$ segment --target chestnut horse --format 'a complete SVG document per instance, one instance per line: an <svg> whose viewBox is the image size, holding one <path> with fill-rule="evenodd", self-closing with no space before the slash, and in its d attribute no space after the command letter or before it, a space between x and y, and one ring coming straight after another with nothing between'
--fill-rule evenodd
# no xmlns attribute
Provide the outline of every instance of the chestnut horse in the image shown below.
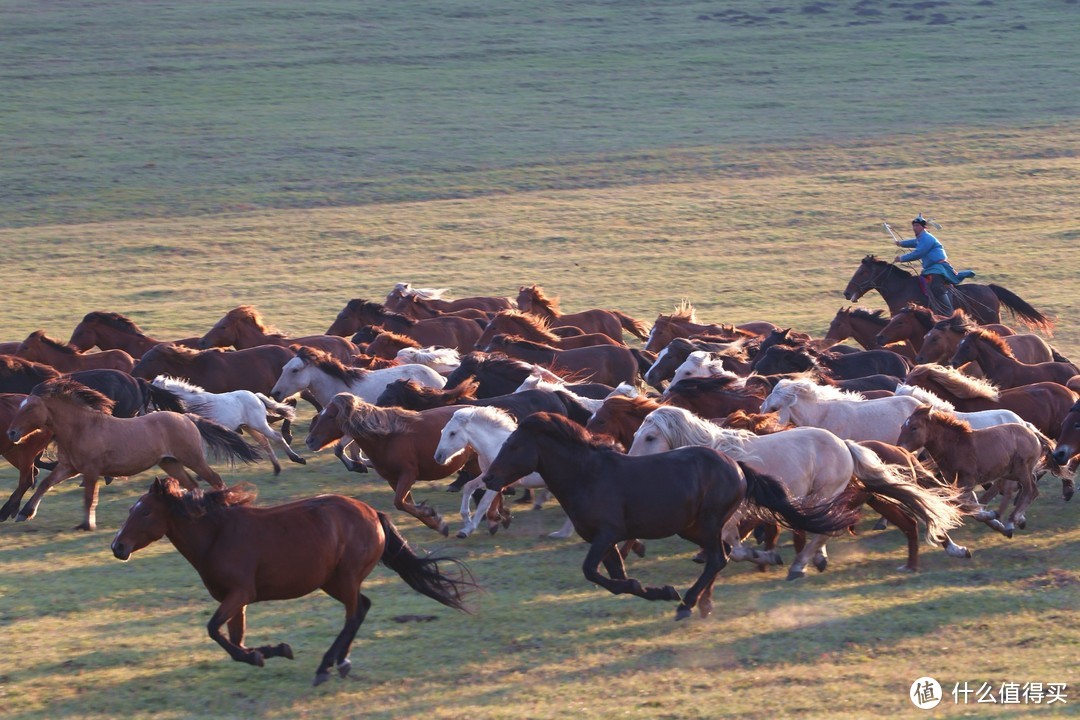
<svg viewBox="0 0 1080 720"><path fill-rule="evenodd" d="M396 360L397 354L402 350L408 348L418 349L422 347L419 342L407 336L388 331L377 331L373 339L367 344L366 353L374 357L387 360Z"/></svg>
<svg viewBox="0 0 1080 720"><path fill-rule="evenodd" d="M709 324L698 324L695 309L690 303L683 301L672 314L658 316L651 329L644 350L651 352L659 352L676 337L708 336L715 341L733 341L741 338L750 339L757 339L773 330L779 329L771 322L756 321L737 326Z"/></svg>
<svg viewBox="0 0 1080 720"><path fill-rule="evenodd" d="M1076 366L1069 362L1042 362L1030 364L1018 360L1004 340L993 332L984 330L972 330L964 336L951 359L950 364L957 367L969 362L977 362L988 380L1002 388L1012 388L1039 382L1056 382L1064 386L1072 377L1080 373Z"/></svg>
<svg viewBox="0 0 1080 720"><path fill-rule="evenodd" d="M118 349L126 352L136 359L155 346L164 342L148 336L131 320L120 313L103 311L95 311L86 314L80 323L75 327L69 340L69 344L81 352L85 352L96 346L102 350ZM196 348L199 338L195 337L172 341L178 345Z"/></svg>
<svg viewBox="0 0 1080 720"><path fill-rule="evenodd" d="M565 350L511 336L496 335L484 349L488 352L500 352L514 358L545 367L560 375L582 382L592 382L615 386L624 382L634 384L639 375L638 359L629 347L614 345L597 345Z"/></svg>
<svg viewBox="0 0 1080 720"><path fill-rule="evenodd" d="M1070 461L1080 453L1080 402L1073 405L1061 423L1060 431L1057 436L1056 448L1052 459L1061 466L1074 465Z"/></svg>
<svg viewBox="0 0 1080 720"><path fill-rule="evenodd" d="M962 340L971 332L978 330L994 332L1009 349L1013 356L1019 361L1030 364L1046 362L1069 362L1046 342L1037 335L1029 333L1002 335L988 327L980 327L970 321L962 311L957 311L951 316L938 321L924 334L921 348L916 358L917 363L932 363L947 364L957 351Z"/></svg>
<svg viewBox="0 0 1080 720"><path fill-rule="evenodd" d="M57 464L17 515L19 521L34 518L44 494L55 485L80 473L84 476L84 520L76 529L95 530L99 478L103 476L119 477L134 475L156 465L194 489L195 483L185 468L190 468L203 480L216 487L224 486L220 476L207 464L203 442L213 452L231 459L255 463L261 454L234 432L198 416L167 412L156 412L132 418L116 418L111 415L113 400L66 377L48 381L37 387L20 405L7 430L7 437L15 443L36 430L49 429L58 447Z"/></svg>
<svg viewBox="0 0 1080 720"><path fill-rule="evenodd" d="M592 309L574 313L561 313L559 306L559 298L546 296L540 286L534 285L519 287L517 302L519 310L536 315L545 320L551 328L571 326L579 328L586 333L602 333L616 340L621 340L623 331L628 332L639 339L644 340L648 337L648 329L645 324L617 310Z"/></svg>
<svg viewBox="0 0 1080 720"><path fill-rule="evenodd" d="M896 314L909 303L927 307L928 298L921 288L919 275L889 262L868 254L861 262L842 293L849 302L855 302L871 290L877 290L886 302L891 314ZM1001 323L1000 309L1003 304L1019 320L1027 326L1050 333L1054 324L1043 314L1009 290L994 284L983 285L969 283L955 286L951 290L954 306L963 309L980 324Z"/></svg>
<svg viewBox="0 0 1080 720"><path fill-rule="evenodd" d="M275 345L285 347L297 344L316 348L330 354L343 363L351 364L352 358L360 352L359 348L345 338L334 335L318 335L290 338L281 333L266 326L256 309L249 305L242 305L231 310L214 325L197 343L200 349L231 346L239 350L248 349L265 345Z"/></svg>
<svg viewBox="0 0 1080 720"><path fill-rule="evenodd" d="M15 354L30 361L46 364L63 373L93 369L113 369L130 373L135 363L134 359L123 350L104 350L99 352L85 353L78 351L75 347L46 336L43 330L37 330L29 335L19 346Z"/></svg>
<svg viewBox="0 0 1080 720"><path fill-rule="evenodd" d="M434 456L442 428L459 408L451 406L416 412L393 408L380 408L347 393L341 393L335 397L312 422L306 442L309 449L318 451L347 436L359 445L373 468L395 491L394 506L415 517L433 530L448 536L449 528L436 509L423 502L414 504L411 492L414 483L442 479L460 470L474 455L471 451L456 456L443 465L435 461Z"/></svg>
<svg viewBox="0 0 1080 720"><path fill-rule="evenodd" d="M493 313L512 308L512 304L509 298L493 296L475 296L450 300L443 297L450 290L446 288L415 288L409 283L397 283L386 297L385 304L388 310L404 313L403 307L406 303L419 302L431 309L443 313L454 312L470 308L474 308Z"/></svg>
<svg viewBox="0 0 1080 720"><path fill-rule="evenodd" d="M849 307L838 310L820 344L824 347L841 342L849 338L853 339L866 350L882 349L886 345L890 345L888 349L901 355L910 361L915 359L916 348L903 337L895 339L885 340L883 333L890 323L889 319L884 317L882 310L871 310L859 307Z"/></svg>
<svg viewBox="0 0 1080 720"><path fill-rule="evenodd" d="M599 345L614 345L625 346L622 342L603 333L591 333L564 337L556 334L545 319L533 314L511 310L505 310L492 317L477 342L477 347L484 348L497 335L510 335L534 342L545 344L564 350Z"/></svg>
<svg viewBox="0 0 1080 720"><path fill-rule="evenodd" d="M13 442L5 432L0 438L0 453L19 473L17 488L0 510L0 521L4 521L15 515L26 491L33 486L37 472L34 461L46 448L52 439L52 433L46 428L20 438L18 443ZM0 427L8 428L17 410L28 395L19 393L0 393Z"/></svg>
<svg viewBox="0 0 1080 720"><path fill-rule="evenodd" d="M590 433L596 436L606 436L625 449L632 445L634 435L646 416L661 405L655 400L644 396L630 397L619 395L613 395L603 400L601 405L588 420L585 426Z"/></svg>
<svg viewBox="0 0 1080 720"><path fill-rule="evenodd" d="M332 665L343 679L350 672L349 648L372 603L361 591L361 584L380 561L400 575L411 588L449 607L463 610L463 593L474 585L466 567L455 559L416 555L387 516L360 501L338 495L324 495L266 508L251 507L256 492L242 486L206 492L183 492L174 479L155 480L148 492L137 501L110 546L115 557L121 560L165 536L195 569L212 597L220 603L207 625L208 634L235 660L262 667L266 657L294 658L289 644L248 648L244 646L246 606L252 602L297 598L321 589L345 606L345 624L316 669L315 686L329 679ZM463 572L455 577L440 573L439 562L457 564ZM228 638L221 633L221 625L228 623Z"/></svg>
<svg viewBox="0 0 1080 720"><path fill-rule="evenodd" d="M472 352L485 324L472 319L448 315L422 320L416 320L388 310L380 304L360 299L352 299L346 306L327 330L327 335L351 336L365 326L371 326L411 338L421 346L450 347L463 353Z"/></svg>

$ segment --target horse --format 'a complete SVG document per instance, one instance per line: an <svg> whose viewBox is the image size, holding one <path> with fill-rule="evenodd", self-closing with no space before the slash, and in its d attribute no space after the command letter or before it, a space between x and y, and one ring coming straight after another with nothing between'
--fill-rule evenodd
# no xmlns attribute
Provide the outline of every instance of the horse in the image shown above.
<svg viewBox="0 0 1080 720"><path fill-rule="evenodd" d="M406 347L398 350L395 357L396 361L402 364L417 364L426 365L445 377L457 369L460 365L460 354L452 348L433 348Z"/></svg>
<svg viewBox="0 0 1080 720"><path fill-rule="evenodd" d="M196 475L215 487L224 487L221 478L206 462L203 442L217 455L250 463L260 459L260 453L234 432L198 416L167 412L156 412L132 418L116 418L110 414L113 404L111 399L72 380L61 377L41 384L21 403L7 430L7 437L15 443L36 430L49 428L58 447L57 464L19 512L16 520L23 521L33 518L45 493L55 485L78 474L83 474L84 521L75 528L92 532L96 527L96 507L98 499L98 479L103 476L119 477L133 475L157 465L192 489L196 484L185 468L190 468Z"/></svg>
<svg viewBox="0 0 1080 720"><path fill-rule="evenodd" d="M397 283L386 297L385 306L393 312L403 312L402 307L405 303L419 302L433 309L444 313L458 311L469 308L474 308L493 313L512 308L512 303L509 298L493 296L475 296L450 300L443 297L450 290L446 288L415 288L409 283Z"/></svg>
<svg viewBox="0 0 1080 720"><path fill-rule="evenodd" d="M936 396L932 392L920 387L901 383L897 388L896 395L909 395L918 399L924 404L929 405L939 411L951 413L958 419L968 423L974 429L980 429L1001 424L1010 423L1029 424L1014 412L1005 408L996 408L973 412L958 411L953 404Z"/></svg>
<svg viewBox="0 0 1080 720"><path fill-rule="evenodd" d="M1071 465L1075 467L1074 463L1070 462L1076 455L1080 454L1080 402L1072 406L1062 422L1056 441L1056 449L1052 456L1055 462L1061 466Z"/></svg>
<svg viewBox="0 0 1080 720"><path fill-rule="evenodd" d="M892 263L867 255L861 262L842 293L849 302L855 302L872 289L878 291L888 306L890 314L896 314L909 303L928 307L928 298L921 288L919 275ZM1025 301L1007 289L994 284L982 285L969 283L955 286L951 289L954 305L963 309L980 324L1001 323L1000 309L1003 304L1021 323L1049 334L1053 328L1053 322Z"/></svg>
<svg viewBox="0 0 1080 720"><path fill-rule="evenodd" d="M943 542L946 531L961 525L961 514L945 492L923 488L906 477L906 468L884 464L874 452L849 440L843 440L826 430L807 426L760 437L748 431L726 428L695 417L687 410L661 406L646 417L635 436L629 455L649 455L691 445L710 447L781 481L795 497L812 497L819 501L840 501L854 476L867 494L873 498L875 507L898 506L926 524L928 541ZM788 573L789 581L804 577L807 564L813 559L818 570L823 571L828 563L824 535L813 535L798 554ZM759 564L779 563L779 555L759 552L744 546L736 528L740 516L737 512L725 528L725 540L732 545L732 559L753 561Z"/></svg>
<svg viewBox="0 0 1080 720"><path fill-rule="evenodd" d="M624 448L630 447L634 433L646 415L660 405L656 400L644 396L630 397L614 395L605 399L600 407L590 417L584 426L592 435L609 437L618 445Z"/></svg>
<svg viewBox="0 0 1080 720"><path fill-rule="evenodd" d="M1055 382L1063 385L1080 372L1071 362L1043 362L1032 364L1024 363L1016 358L1009 347L1001 337L992 332L984 330L972 330L964 336L951 359L950 364L957 367L969 362L977 362L982 370L986 378L999 387L1010 388L1046 381Z"/></svg>
<svg viewBox="0 0 1080 720"><path fill-rule="evenodd" d="M642 341L648 337L648 328L644 323L616 310L592 309L574 313L561 313L559 306L559 298L545 295L542 288L534 284L527 286L520 286L517 298L518 310L541 317L553 328L569 326L578 327L587 334L594 333L601 333L620 341L624 330Z"/></svg>
<svg viewBox="0 0 1080 720"><path fill-rule="evenodd" d="M710 353L715 357L721 358L731 366L731 370L737 374L748 375L750 362L745 351L747 340L740 340L724 343L720 343L691 338L674 338L657 355L656 359L643 375L647 383L658 390L663 390L662 385L665 380L671 380L675 372L691 353L702 351Z"/></svg>
<svg viewBox="0 0 1080 720"><path fill-rule="evenodd" d="M766 393L758 386L752 387L748 385L746 379L735 379L725 376L714 376L705 378L687 378L679 382L668 386L663 395L663 403L687 409L704 418L722 418L738 410L754 413L759 412Z"/></svg>
<svg viewBox="0 0 1080 720"><path fill-rule="evenodd" d="M215 347L233 347L240 350L266 345L274 345L288 347L296 344L313 347L328 353L344 363L350 363L354 355L359 354L359 349L347 339L331 334L289 338L282 333L266 326L254 306L242 305L227 312L197 343L198 347L203 350Z"/></svg>
<svg viewBox="0 0 1080 720"><path fill-rule="evenodd" d="M483 330L483 325L475 320L453 316L441 316L424 320L416 320L388 310L378 303L353 298L344 308L327 331L328 335L352 335L365 326L373 326L411 338L421 346L451 347L463 353L472 351Z"/></svg>
<svg viewBox="0 0 1080 720"><path fill-rule="evenodd" d="M33 486L37 472L35 465L35 459L42 454L52 439L52 432L46 428L22 437L18 443L12 442L6 434L0 435L0 453L19 473L16 489L0 509L0 521L4 521L16 514L26 490ZM0 393L0 427L7 428L22 402L26 399L27 395L20 393Z"/></svg>
<svg viewBox="0 0 1080 720"><path fill-rule="evenodd" d="M460 366L447 376L444 389L450 390L473 379L477 382L476 397L483 398L513 393L533 372L534 368L540 371L546 379L555 381L563 379L550 371L520 360L510 358L501 353L474 352L460 357Z"/></svg>
<svg viewBox="0 0 1080 720"><path fill-rule="evenodd" d="M849 338L853 339L866 350L882 349L886 345L892 345L888 349L899 354L910 361L914 360L916 350L906 337L901 337L884 341L884 333L891 320L884 317L882 310L871 310L859 307L839 308L821 342L822 346L839 343Z"/></svg>
<svg viewBox="0 0 1080 720"><path fill-rule="evenodd" d="M477 386L476 382L466 383L449 391L425 387L411 380L399 380L388 384L374 404L383 407L397 407L403 409L417 411L449 406L469 406L496 407L519 419L537 412L548 412L564 415L582 424L588 419L589 412L577 399L566 392L553 392L542 389L526 390L489 398L477 398L475 394Z"/></svg>
<svg viewBox="0 0 1080 720"><path fill-rule="evenodd" d="M990 327L980 327L973 323L962 310L956 310L951 317L938 320L928 328L920 341L920 349L915 360L918 364L933 363L946 364L956 352L960 343L967 334L975 330L991 331L998 335L1018 360L1030 364L1055 361L1069 362L1038 335L1028 333L1003 335ZM909 315L920 318L920 326L929 313L903 312L899 315Z"/></svg>
<svg viewBox="0 0 1080 720"><path fill-rule="evenodd" d="M78 325L74 328L68 343L80 352L85 352L96 346L101 350L123 350L136 360L153 347L163 342L147 335L130 319L120 313L104 311L93 311L85 315ZM175 344L195 348L199 338L195 337L171 341Z"/></svg>
<svg viewBox="0 0 1080 720"><path fill-rule="evenodd" d="M893 396L868 400L859 395L827 386L816 385L808 380L783 379L779 382L761 405L761 412L778 412L780 422L792 422L800 427L811 426L829 430L840 438L858 441L875 440L895 444L903 422L922 402L910 396Z"/></svg>
<svg viewBox="0 0 1080 720"><path fill-rule="evenodd" d="M915 410L902 426L897 445L913 452L923 448L933 458L942 474L961 490L970 504L977 508L974 517L1011 539L1016 528L1023 529L1026 525L1025 510L1038 495L1037 477L1054 450L1050 440L1028 426L1012 423L974 430L966 423L948 414L924 405ZM1006 497L998 512L983 509L974 491L975 485L991 483ZM999 518L1003 515L1012 492L1004 483L1016 482L1019 488L1012 513L1003 525Z"/></svg>
<svg viewBox="0 0 1080 720"><path fill-rule="evenodd" d="M25 338L16 350L15 355L31 361L46 364L63 373L91 369L113 369L130 373L135 363L134 359L127 353L121 350L103 350L98 352L86 353L79 352L75 347L49 337L41 330L37 330Z"/></svg>
<svg viewBox="0 0 1080 720"><path fill-rule="evenodd" d="M440 431L458 408L451 406L416 412L393 408L380 408L348 393L342 393L335 396L312 422L306 441L307 448L318 451L346 436L358 444L379 476L384 478L395 492L394 503L396 508L410 514L435 531L448 535L449 527L434 508L423 502L414 504L411 494L413 483L438 480L457 472L472 458L472 453L463 453L444 464L434 461L434 452L439 440Z"/></svg>
<svg viewBox="0 0 1080 720"><path fill-rule="evenodd" d="M745 498L754 507L765 508L780 516L785 524L810 532L831 533L847 527L855 520L854 512L837 504L811 507L793 498L781 483L709 448L690 447L645 457L628 457L567 419L542 413L524 419L503 445L484 477L487 488L497 491L536 470L567 513L579 535L590 544L582 569L587 580L615 594L629 593L647 600L681 601L676 612L676 620L688 618L697 604L703 617L711 613L713 581L729 560L720 533ZM662 538L677 535L704 549L704 570L683 597L672 586L647 587L626 575L621 556L614 548L621 540ZM603 563L609 576L599 573L599 564Z"/></svg>
<svg viewBox="0 0 1080 720"><path fill-rule="evenodd" d="M442 316L453 316L485 322L489 320L493 313L473 307L463 307L459 309L442 311L437 309L430 300L426 300L418 295L414 295L395 303L392 308L389 303L383 303L387 309L417 320L429 319Z"/></svg>
<svg viewBox="0 0 1080 720"><path fill-rule="evenodd" d="M291 421L295 419L294 407L276 402L264 394L241 390L224 393L210 393L198 386L180 379L162 375L153 380L152 385L168 392L179 398L187 411L208 419L235 431L246 429L263 448L273 467L275 476L281 473L281 466L270 442L271 438L281 444L290 460L295 463L306 464L306 460L295 453L286 439L267 422L268 414L278 419Z"/></svg>
<svg viewBox="0 0 1080 720"><path fill-rule="evenodd" d="M275 345L266 345L243 350L228 351L217 348L202 351L171 344L162 344L145 353L131 371L131 375L151 381L162 374L186 380L203 388L208 392L222 393L240 389L269 394L286 363L294 357L296 353L288 348Z"/></svg>
<svg viewBox="0 0 1080 720"><path fill-rule="evenodd" d="M626 346L620 340L611 337L604 333L591 333L562 337L553 331L548 320L532 313L510 310L500 312L491 318L476 344L480 348L486 347L496 335L516 336L525 340L548 345L564 350L599 345L611 345Z"/></svg>
<svg viewBox="0 0 1080 720"><path fill-rule="evenodd" d="M310 347L294 346L295 356L285 364L269 395L279 402L304 390L310 390L317 401L324 406L338 393L347 392L357 396L369 403L374 403L389 383L401 379L413 380L428 387L442 388L445 384L445 379L431 368L424 365L400 365L378 370L369 370L345 366L329 354Z"/></svg>
<svg viewBox="0 0 1080 720"><path fill-rule="evenodd" d="M374 357L389 360L396 360L398 354L401 350L410 348L418 349L422 347L419 342L407 336L392 332L381 330L368 326L373 331L373 337L368 341L365 352ZM352 337L355 343L359 332Z"/></svg>
<svg viewBox="0 0 1080 720"><path fill-rule="evenodd" d="M650 352L659 352L677 337L710 336L717 341L734 341L740 339L757 339L778 327L771 323L757 321L738 326L727 325L701 324L697 322L695 308L688 302L682 301L671 314L659 314L650 331L644 349Z"/></svg>
<svg viewBox="0 0 1080 720"><path fill-rule="evenodd" d="M633 384L639 375L638 359L628 347L612 345L597 345L565 350L511 336L496 335L484 349L488 352L501 352L511 357L537 365L541 365L564 377L572 377L579 380L615 386L624 382Z"/></svg>
<svg viewBox="0 0 1080 720"><path fill-rule="evenodd" d="M358 500L337 495L324 495L266 508L251 507L256 492L241 485L208 492L182 491L175 479L156 480L132 508L110 546L114 557L126 562L132 554L165 536L196 570L210 594L219 604L207 625L208 634L235 660L262 668L267 657L294 658L288 643L250 648L244 646L246 606L254 602L298 598L320 589L345 606L345 624L316 669L315 686L329 680L332 665L343 679L350 671L349 649L372 604L361 591L362 582L380 561L397 573L414 590L452 608L464 610L464 593L475 585L467 568L455 559L416 555L387 516ZM463 570L454 577L440 572L439 563L452 562ZM228 638L220 632L223 624L228 624Z"/></svg>
<svg viewBox="0 0 1080 720"><path fill-rule="evenodd" d="M9 393L28 394L39 384L53 378L60 377L61 373L50 365L34 362L15 355L0 355L0 392Z"/></svg>
<svg viewBox="0 0 1080 720"><path fill-rule="evenodd" d="M883 349L860 351L844 354L816 353L806 348L797 349L775 344L758 355L754 363L755 372L763 375L805 372L820 368L828 376L837 380L849 380L874 375L905 376L912 364L895 352Z"/></svg>

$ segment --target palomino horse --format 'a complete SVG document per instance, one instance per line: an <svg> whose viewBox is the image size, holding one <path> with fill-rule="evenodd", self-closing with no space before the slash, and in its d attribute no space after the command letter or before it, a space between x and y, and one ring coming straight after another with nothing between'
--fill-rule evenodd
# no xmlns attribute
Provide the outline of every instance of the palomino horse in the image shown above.
<svg viewBox="0 0 1080 720"><path fill-rule="evenodd" d="M778 327L772 323L757 321L738 326L709 324L701 324L697 322L695 308L685 300L677 306L672 314L660 314L652 326L644 350L651 352L659 352L677 337L707 336L712 340L719 342L729 342L741 339L756 339Z"/></svg>
<svg viewBox="0 0 1080 720"><path fill-rule="evenodd" d="M1016 359L1029 364L1057 361L1069 362L1038 335L1028 333L1003 335L989 327L981 327L972 322L962 310L958 310L950 317L938 320L922 336L920 349L916 358L917 364L932 363L946 364L953 357L963 339L968 333L978 330L993 332L1000 337ZM908 315L913 317L926 318L923 313L905 310L897 316Z"/></svg>
<svg viewBox="0 0 1080 720"><path fill-rule="evenodd" d="M0 453L19 473L17 486L15 490L0 510L0 521L4 521L15 515L26 491L33 486L37 471L34 464L35 459L46 449L52 438L52 433L46 428L20 438L18 443L12 442L6 433L0 437ZM19 407L27 396L19 393L0 393L0 427L7 428Z"/></svg>
<svg viewBox="0 0 1080 720"><path fill-rule="evenodd" d="M496 335L484 349L488 352L500 352L514 358L545 367L558 374L578 380L615 386L623 382L634 383L639 374L638 360L629 347L614 345L597 345L565 350L511 336Z"/></svg>
<svg viewBox="0 0 1080 720"><path fill-rule="evenodd" d="M977 508L982 508L974 490L977 485L991 483L1006 497L998 512L980 509L973 514L975 518L1011 538L1015 529L1026 527L1025 510L1039 493L1036 483L1038 474L1044 467L1044 459L1050 459L1053 451L1052 441L1027 426L1013 423L973 431L967 423L925 405L915 410L904 423L897 444L911 451L923 449L933 458L942 474L963 492L969 504ZM1015 481L1019 488L1013 511L1003 525L1001 520L1013 489L1004 485Z"/></svg>
<svg viewBox="0 0 1080 720"><path fill-rule="evenodd" d="M313 451L317 451L347 436L359 445L375 470L395 491L394 506L415 517L433 530L448 536L448 525L434 508L423 502L413 503L411 488L415 482L439 480L457 472L471 459L473 453L462 453L445 464L434 461L434 452L438 444L441 430L458 408L451 406L418 412L378 407L347 393L341 393L333 398L312 423L305 443Z"/></svg>
<svg viewBox="0 0 1080 720"><path fill-rule="evenodd" d="M811 381L784 379L779 382L762 404L761 413L777 412L781 423L791 422L802 427L808 426L824 428L841 438L855 441L872 440L895 444L902 424L922 402L910 396L893 396L867 400L858 395L827 386L814 385Z"/></svg>
<svg viewBox="0 0 1080 720"><path fill-rule="evenodd" d="M198 348L203 349L232 346L238 350L247 349L264 345L274 345L286 347L296 344L313 347L328 353L344 363L351 363L353 356L359 353L359 348L345 338L333 335L318 335L290 338L281 333L266 326L256 309L249 305L242 305L231 310L214 325L198 342Z"/></svg>
<svg viewBox="0 0 1080 720"><path fill-rule="evenodd" d="M694 352L705 352L716 358L722 358L728 365L728 369L740 375L747 375L750 371L750 361L745 351L747 341L743 339L725 343L718 343L697 339L680 337L672 340L658 353L656 359L644 374L644 378L647 383L658 390L662 390L662 383L666 380L671 380L677 368Z"/></svg>
<svg viewBox="0 0 1080 720"><path fill-rule="evenodd" d="M448 315L422 320L416 320L401 314L389 311L380 304L359 299L352 299L344 308L327 331L328 335L350 336L365 326L372 326L411 338L421 346L451 347L463 353L472 351L483 330L484 324L472 319Z"/></svg>
<svg viewBox="0 0 1080 720"><path fill-rule="evenodd" d="M961 513L943 490L924 489L908 478L907 468L887 465L872 451L850 440L842 440L827 430L805 427L762 436L746 431L722 427L698 418L680 408L660 407L648 416L637 431L629 455L649 455L691 445L710 447L777 479L796 497L812 497L818 502L840 502L854 475L864 490L884 503L897 503L927 525L928 540L944 543L944 533L961 524ZM811 558L820 572L828 564L824 535L813 535L798 554L788 573L789 581L803 577ZM744 546L737 530L739 512L725 525L725 541L732 545L732 559L753 561L762 564L779 563L779 554L764 554Z"/></svg>
<svg viewBox="0 0 1080 720"><path fill-rule="evenodd" d="M128 353L121 350L104 350L99 352L85 353L80 352L74 347L49 337L40 329L29 335L19 346L15 354L30 361L46 364L63 373L92 369L114 369L129 373L136 363Z"/></svg>
<svg viewBox="0 0 1080 720"><path fill-rule="evenodd" d="M84 476L84 520L76 529L95 530L99 478L130 476L157 465L193 489L196 484L185 468L190 468L199 477L215 487L223 487L222 479L207 463L203 447L204 441L213 453L245 462L256 462L260 453L234 432L198 416L167 412L156 412L132 418L115 418L110 413L114 401L68 378L58 378L39 385L21 404L7 431L8 438L15 443L32 432L46 428L52 431L58 449L57 464L18 514L17 520L28 520L34 517L45 493L55 485L80 473Z"/></svg>
<svg viewBox="0 0 1080 720"><path fill-rule="evenodd" d="M361 591L361 585L380 560L403 578L410 587L448 607L463 609L463 592L474 586L466 568L456 577L440 573L439 562L461 564L452 559L416 555L386 515L357 500L337 495L324 495L266 508L251 507L255 491L241 486L206 492L183 492L174 479L155 480L148 492L137 501L110 546L115 557L121 560L165 536L196 570L213 598L220 603L206 627L211 638L225 649L234 660L262 667L267 657L294 658L289 644L248 648L244 646L246 606L257 601L298 598L320 589L345 606L345 624L316 669L315 686L329 679L331 666L344 678L351 670L350 646L372 603ZM221 625L228 624L228 638L221 633Z"/></svg>
<svg viewBox="0 0 1080 720"><path fill-rule="evenodd" d="M496 335L516 336L528 341L545 344L564 350L599 345L625 345L619 340L611 337L604 333L592 333L563 337L553 332L547 320L537 315L520 311L506 310L495 315L488 323L476 344L480 348L485 348Z"/></svg>
<svg viewBox="0 0 1080 720"><path fill-rule="evenodd" d="M281 434L270 426L267 420L268 415L278 419L291 421L295 419L294 407L276 402L264 394L241 390L224 393L210 393L198 386L179 379L166 376L159 376L153 380L153 386L167 391L180 399L187 411L206 418L235 431L246 429L263 448L273 467L275 476L280 473L281 467L270 442L271 438L281 444L290 460L299 464L306 464L306 460L295 453Z"/></svg>
<svg viewBox="0 0 1080 720"><path fill-rule="evenodd" d="M420 303L433 310L443 313L456 312L464 309L475 308L487 312L494 313L514 307L509 298L493 296L475 296L451 300L443 297L449 292L449 288L413 288L410 283L397 283L386 297L385 304L388 310L405 313L403 308L407 304Z"/></svg>
<svg viewBox="0 0 1080 720"><path fill-rule="evenodd" d="M743 501L772 511L793 527L816 533L832 533L848 527L857 515L839 504L809 508L792 497L781 483L708 448L692 447L644 457L628 457L565 418L540 413L524 420L506 441L485 475L486 487L497 491L532 472L538 472L564 509L581 537L591 544L582 567L587 580L615 594L629 593L648 600L681 600L675 619L687 618L699 603L701 615L708 615L712 608L712 584L728 561L721 535L722 529ZM647 587L627 575L616 544L624 540L665 538L675 534L702 547L705 561L703 572L682 598L673 586ZM603 563L609 576L599 573L599 564Z"/></svg>
<svg viewBox="0 0 1080 720"><path fill-rule="evenodd" d="M887 349L897 353L910 361L914 360L916 349L908 342L906 337L883 342L883 332L891 321L883 316L883 310L871 310L859 307L849 307L838 310L820 344L825 347L839 343L849 338L854 340L862 347L867 350L881 349L888 344L892 344Z"/></svg>
<svg viewBox="0 0 1080 720"><path fill-rule="evenodd" d="M1071 362L1044 362L1029 364L1018 360L1003 339L994 333L986 330L972 330L965 335L951 359L950 364L957 367L969 362L977 362L988 380L1002 388L1012 388L1039 382L1056 382L1063 385L1080 372Z"/></svg>
<svg viewBox="0 0 1080 720"><path fill-rule="evenodd" d="M517 299L517 305L520 310L543 318L551 328L571 326L579 328L586 333L601 333L620 341L624 330L641 340L648 338L648 329L645 324L617 310L592 309L574 313L561 313L559 306L559 299L546 296L542 288L534 284L520 287Z"/></svg>
<svg viewBox="0 0 1080 720"><path fill-rule="evenodd" d="M102 350L118 349L126 352L136 359L155 346L164 342L148 336L131 320L120 313L103 311L95 311L86 314L80 323L75 327L69 340L69 344L81 352L85 352L96 346ZM173 341L174 344L195 348L199 338L187 338Z"/></svg>
<svg viewBox="0 0 1080 720"><path fill-rule="evenodd" d="M896 314L909 303L927 306L928 300L921 287L919 276L895 264L867 255L861 262L843 292L844 297L851 302L855 302L872 289L879 292L887 304L891 314ZM1000 310L1002 304L1026 325L1049 333L1053 327L1052 321L1009 290L994 284L982 285L969 283L955 286L951 289L955 306L963 309L980 324L1001 323Z"/></svg>

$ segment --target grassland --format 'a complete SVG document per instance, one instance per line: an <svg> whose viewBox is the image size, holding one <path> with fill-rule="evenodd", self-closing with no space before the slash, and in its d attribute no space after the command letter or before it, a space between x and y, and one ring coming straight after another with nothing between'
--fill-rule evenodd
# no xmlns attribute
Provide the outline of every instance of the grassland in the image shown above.
<svg viewBox="0 0 1080 720"><path fill-rule="evenodd" d="M5 147L0 158L0 250L5 281L0 340L16 340L38 328L64 339L87 310L122 311L160 339L200 334L235 304L254 303L269 322L294 335L323 331L350 297L380 298L397 281L453 288L455 295L509 294L534 281L562 298L565 311L612 306L649 321L686 297L706 322L768 320L820 334L843 301L840 291L864 254L894 252L879 224L882 214L899 226L920 209L940 219L950 256L1060 319L1053 341L1067 356L1080 357L1080 296L1074 285L1079 160L1074 3L803 3L773 13L756 3L463 3L381 5L332 3L96 4L0 3L0 113ZM950 690L954 683L1069 682L1067 706L939 705L934 715L1062 717L1080 708L1077 509L1045 481L1026 530L1010 541L973 526L956 535L976 553L965 563L925 547L921 574L898 573L904 556L899 533L869 530L830 544L830 569L798 584L733 565L718 580L715 617L675 624L672 606L608 595L580 577L583 544L540 537L562 523L560 510L520 511L510 529L464 541L445 540L397 512L391 515L415 545L465 558L484 588L468 617L442 609L379 568L365 588L375 605L353 648L354 679L310 688L313 669L341 624L339 605L322 596L250 608L250 643L291 642L298 658L257 669L231 662L204 633L213 605L192 569L163 541L121 564L109 554L108 541L152 476L149 472L103 489L97 534L75 533L82 495L72 483L53 491L32 523L0 525L0 624L9 648L0 658L0 703L9 718L222 717L638 718L917 715L906 696L913 679L931 674ZM338 491L391 510L390 490L376 477L346 474L331 457L310 459L273 479L266 466L224 473L259 485L262 503ZM699 570L686 543L663 540L629 566L644 581L685 586ZM451 516L459 500L434 482L418 494ZM400 615L436 615L431 623L397 623ZM14 470L3 466L0 487L14 486Z"/></svg>

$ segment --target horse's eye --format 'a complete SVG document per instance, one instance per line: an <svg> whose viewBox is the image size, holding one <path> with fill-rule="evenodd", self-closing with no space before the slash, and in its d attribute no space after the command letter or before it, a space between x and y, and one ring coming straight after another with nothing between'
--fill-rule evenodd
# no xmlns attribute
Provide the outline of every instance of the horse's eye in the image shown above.
<svg viewBox="0 0 1080 720"><path fill-rule="evenodd" d="M450 437L454 437L458 434L457 433L456 431L452 431L447 435Z"/></svg>

